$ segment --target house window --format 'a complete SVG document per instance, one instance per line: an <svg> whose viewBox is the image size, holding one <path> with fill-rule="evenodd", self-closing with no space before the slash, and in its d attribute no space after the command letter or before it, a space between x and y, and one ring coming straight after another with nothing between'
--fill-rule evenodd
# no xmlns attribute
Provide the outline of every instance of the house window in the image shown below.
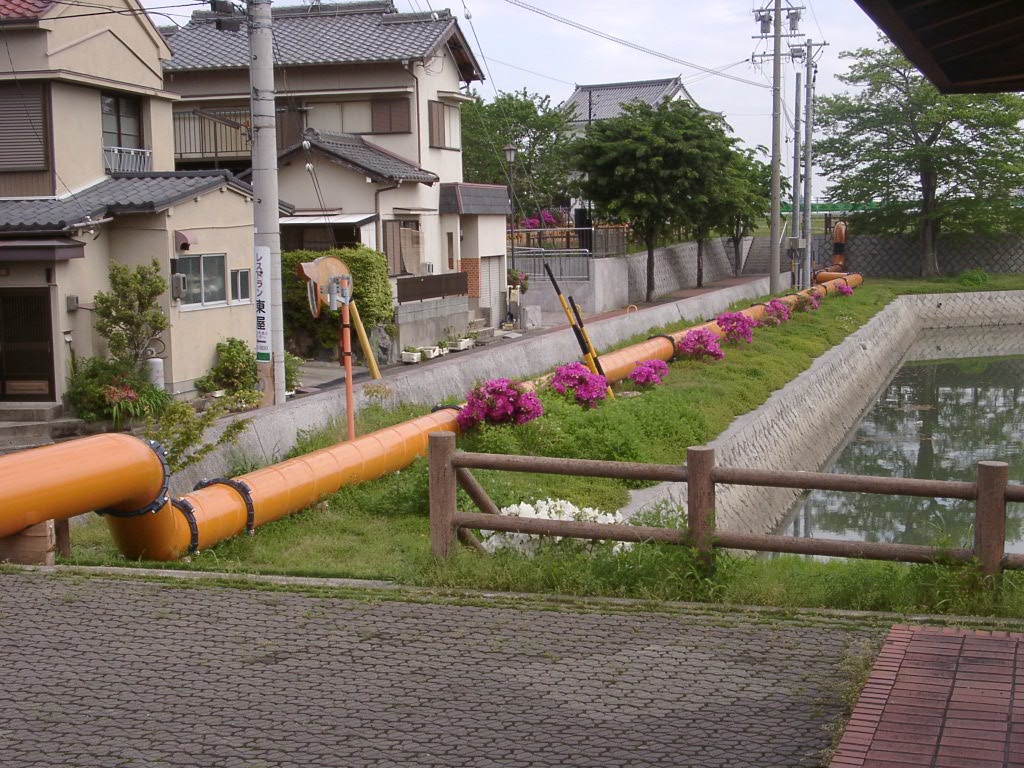
<svg viewBox="0 0 1024 768"><path fill-rule="evenodd" d="M250 277L251 271L248 269L231 270L231 282L232 300L236 303L251 302L250 283Z"/></svg>
<svg viewBox="0 0 1024 768"><path fill-rule="evenodd" d="M49 169L49 134L44 86L39 83L24 82L20 83L0 83L0 171L44 171Z"/></svg>
<svg viewBox="0 0 1024 768"><path fill-rule="evenodd" d="M381 133L407 133L411 131L409 99L404 98L398 99L380 99L372 101L371 118L371 132L376 134Z"/></svg>
<svg viewBox="0 0 1024 768"><path fill-rule="evenodd" d="M389 275L411 274L412 269L418 268L421 260L422 247L418 221L412 220L390 220L383 222L385 251L388 261Z"/></svg>
<svg viewBox="0 0 1024 768"><path fill-rule="evenodd" d="M142 127L140 101L136 98L120 94L101 93L102 112L103 147L118 147L138 149L142 148Z"/></svg>
<svg viewBox="0 0 1024 768"><path fill-rule="evenodd" d="M438 101L429 101L429 142L431 147L451 149L458 149L460 140L459 115L459 107Z"/></svg>
<svg viewBox="0 0 1024 768"><path fill-rule="evenodd" d="M185 290L181 300L183 305L196 307L214 305L223 305L227 300L226 287L225 254L208 254L207 255L179 256L171 269L186 276Z"/></svg>

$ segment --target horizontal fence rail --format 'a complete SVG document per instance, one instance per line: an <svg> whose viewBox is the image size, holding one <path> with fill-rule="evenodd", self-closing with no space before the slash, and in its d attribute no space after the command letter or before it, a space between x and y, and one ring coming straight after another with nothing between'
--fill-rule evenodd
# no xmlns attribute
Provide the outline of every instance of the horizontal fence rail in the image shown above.
<svg viewBox="0 0 1024 768"><path fill-rule="evenodd" d="M713 548L857 558L918 563L980 561L982 574L995 576L1004 569L1024 569L1024 555L1005 554L1006 502L1024 501L1024 485L1008 485L1008 464L986 460L977 464L977 482L927 480L812 472L716 467L713 449L704 447L689 448L686 466L475 453L456 451L454 433L440 432L430 434L430 507L432 550L437 557L448 556L457 534L465 542L480 547L468 528L578 538L637 542L654 541L693 546L708 563ZM715 484L725 484L973 500L975 504L975 539L973 548L943 548L930 546L739 533L714 530ZM471 469L508 471L687 483L687 530L503 516L473 475ZM462 486L481 513L460 512L455 507L457 488Z"/></svg>
<svg viewBox="0 0 1024 768"><path fill-rule="evenodd" d="M468 295L468 274L464 272L453 272L432 275L401 277L397 279L397 299L399 303L453 296L463 296Z"/></svg>

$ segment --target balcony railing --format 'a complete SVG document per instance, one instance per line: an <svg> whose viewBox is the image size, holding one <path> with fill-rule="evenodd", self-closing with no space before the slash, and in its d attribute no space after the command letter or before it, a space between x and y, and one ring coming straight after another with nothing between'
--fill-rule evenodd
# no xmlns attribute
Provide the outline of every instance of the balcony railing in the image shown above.
<svg viewBox="0 0 1024 768"><path fill-rule="evenodd" d="M110 173L121 173L144 172L152 170L152 150L117 147L103 147L105 170Z"/></svg>
<svg viewBox="0 0 1024 768"><path fill-rule="evenodd" d="M251 146L248 135L248 127L251 123L251 112L246 109L218 109L175 113L173 118L176 159L196 159L237 158L251 155Z"/></svg>

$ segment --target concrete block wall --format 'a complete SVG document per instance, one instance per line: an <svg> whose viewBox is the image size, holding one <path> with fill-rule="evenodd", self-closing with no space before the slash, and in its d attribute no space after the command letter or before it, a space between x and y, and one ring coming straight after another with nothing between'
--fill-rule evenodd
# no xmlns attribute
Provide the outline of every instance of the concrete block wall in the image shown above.
<svg viewBox="0 0 1024 768"><path fill-rule="evenodd" d="M469 310L469 298L465 296L456 296L409 302L397 305L395 313L395 323L398 330L399 350L407 346L428 346L446 337L448 327L456 332L462 332L466 328Z"/></svg>

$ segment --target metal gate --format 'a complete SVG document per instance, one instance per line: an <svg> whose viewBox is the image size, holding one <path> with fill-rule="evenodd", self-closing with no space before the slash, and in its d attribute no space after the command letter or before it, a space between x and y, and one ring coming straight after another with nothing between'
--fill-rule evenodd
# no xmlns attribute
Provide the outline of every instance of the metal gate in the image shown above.
<svg viewBox="0 0 1024 768"><path fill-rule="evenodd" d="M55 400L53 349L51 326L49 289L45 288L0 289L0 401L51 401Z"/></svg>

